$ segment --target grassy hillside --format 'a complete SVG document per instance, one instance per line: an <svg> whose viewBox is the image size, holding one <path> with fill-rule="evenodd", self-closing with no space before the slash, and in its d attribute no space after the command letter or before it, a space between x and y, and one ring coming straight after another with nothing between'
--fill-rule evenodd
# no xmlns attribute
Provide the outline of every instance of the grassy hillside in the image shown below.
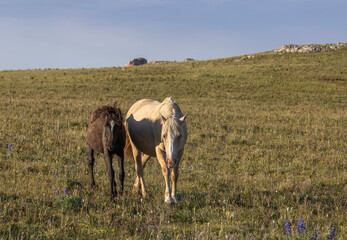
<svg viewBox="0 0 347 240"><path fill-rule="evenodd" d="M346 210L347 175L346 171L347 141L347 47L339 50L307 54L259 54L255 58L234 61L241 57L184 63L148 64L140 67L95 69L4 71L0 72L0 239L157 239L285 239L284 221L289 220L293 238L309 239L318 227L318 238L327 239L333 225L336 229L336 239L347 239ZM86 130L88 116L94 108L118 101L124 115L134 102L143 98L161 100L171 95L179 104L184 114L187 114L188 140L180 169L180 178L178 182L178 196L180 203L175 206L164 204L165 185L158 162L153 157L145 168L145 178L150 199L144 199L131 192L135 177L133 160L125 161L125 196L111 203L108 196L108 182L104 160L101 155L97 155L95 173L97 189L90 191L87 163ZM302 216L306 224L307 235L297 233L297 221ZM62 193L66 187L69 194ZM113 164L117 173L117 164Z"/></svg>

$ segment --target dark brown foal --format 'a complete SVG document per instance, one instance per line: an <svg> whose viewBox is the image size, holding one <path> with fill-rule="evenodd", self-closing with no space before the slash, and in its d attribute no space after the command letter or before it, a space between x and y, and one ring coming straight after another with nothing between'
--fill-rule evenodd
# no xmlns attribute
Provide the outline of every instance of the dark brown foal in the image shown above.
<svg viewBox="0 0 347 240"><path fill-rule="evenodd" d="M112 165L112 158L115 153L118 157L119 175L120 185L119 194L123 195L124 171L124 148L126 136L124 126L122 122L122 115L121 110L117 107L115 102L113 107L109 106L105 106L95 109L92 113L88 122L87 137L89 147L88 162L90 174L90 185L93 189L95 185L93 170L95 160L94 155L94 151L104 154L110 185L110 194L111 198L117 196L116 183L114 177L114 171Z"/></svg>

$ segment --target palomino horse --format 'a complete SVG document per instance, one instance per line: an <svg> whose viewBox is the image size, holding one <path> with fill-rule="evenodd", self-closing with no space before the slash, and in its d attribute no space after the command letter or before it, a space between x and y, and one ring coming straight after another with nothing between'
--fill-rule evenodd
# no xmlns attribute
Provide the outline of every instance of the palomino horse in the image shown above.
<svg viewBox="0 0 347 240"><path fill-rule="evenodd" d="M121 196L123 192L124 172L124 150L126 135L124 126L122 122L122 115L121 110L117 107L115 102L114 107L109 106L105 106L95 109L92 113L88 122L87 139L89 147L88 162L90 173L90 184L93 189L95 185L93 170L95 160L94 155L94 151L104 154L110 185L110 194L111 198L117 196L116 183L114 179L114 171L112 167L112 158L114 154L118 155L119 175L120 184L121 184L119 192Z"/></svg>
<svg viewBox="0 0 347 240"><path fill-rule="evenodd" d="M135 166L137 177L134 186L134 190L138 192L142 189L142 196L146 197L146 190L143 175L143 169L151 156L157 157L162 169L162 173L164 177L166 185L165 196L165 202L172 203L177 203L176 191L178 176L178 167L184 151L184 146L187 139L187 130L185 122L186 116L183 115L178 105L174 102L172 98L167 98L160 102L148 99L144 99L137 102L130 108L127 114L125 124L127 134L125 154L131 156L131 151L135 161ZM173 169L171 178L172 182L172 190L171 192L169 179L170 175L170 169Z"/></svg>

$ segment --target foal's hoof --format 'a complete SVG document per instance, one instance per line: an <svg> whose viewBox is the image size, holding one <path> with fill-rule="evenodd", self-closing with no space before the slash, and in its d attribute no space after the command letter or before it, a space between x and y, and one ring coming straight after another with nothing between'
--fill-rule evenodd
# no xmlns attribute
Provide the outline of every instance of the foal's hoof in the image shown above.
<svg viewBox="0 0 347 240"><path fill-rule="evenodd" d="M110 199L115 199L117 196L117 192L113 192L115 193L110 194Z"/></svg>

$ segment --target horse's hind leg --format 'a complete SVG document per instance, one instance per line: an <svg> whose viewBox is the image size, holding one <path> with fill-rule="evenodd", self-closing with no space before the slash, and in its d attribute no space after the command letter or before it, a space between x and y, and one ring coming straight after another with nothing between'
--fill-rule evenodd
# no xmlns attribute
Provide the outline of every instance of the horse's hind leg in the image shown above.
<svg viewBox="0 0 347 240"><path fill-rule="evenodd" d="M147 162L150 158L151 156L144 154L143 153L142 159L142 163L143 169L144 169Z"/></svg>
<svg viewBox="0 0 347 240"><path fill-rule="evenodd" d="M107 149L105 152L105 161L107 169L109 181L110 193L110 197L112 198L117 196L116 185L114 178L114 171L112 165L112 155L110 155L107 151L106 153Z"/></svg>
<svg viewBox="0 0 347 240"><path fill-rule="evenodd" d="M142 156L142 162L143 172L144 170L145 166L148 160L149 160L151 156L144 154ZM140 180L137 176L134 184L134 188L139 189L136 191L140 191L141 187Z"/></svg>
<svg viewBox="0 0 347 240"><path fill-rule="evenodd" d="M123 194L124 184L124 175L125 177L124 168L124 156L122 155L118 157L118 164L119 174L120 188L119 193L122 197Z"/></svg>
<svg viewBox="0 0 347 240"><path fill-rule="evenodd" d="M141 157L141 154L134 145L132 145L133 157L134 155L135 163L135 169L137 174L137 178L139 178L139 180L138 185L134 185L134 190L135 192L139 192L140 191L140 187L141 185L142 195L144 197L146 197L147 194L143 177L143 169Z"/></svg>
<svg viewBox="0 0 347 240"><path fill-rule="evenodd" d="M95 159L94 156L94 151L89 145L88 161L89 170L90 174L90 187L93 188L95 187L95 184L93 171Z"/></svg>

